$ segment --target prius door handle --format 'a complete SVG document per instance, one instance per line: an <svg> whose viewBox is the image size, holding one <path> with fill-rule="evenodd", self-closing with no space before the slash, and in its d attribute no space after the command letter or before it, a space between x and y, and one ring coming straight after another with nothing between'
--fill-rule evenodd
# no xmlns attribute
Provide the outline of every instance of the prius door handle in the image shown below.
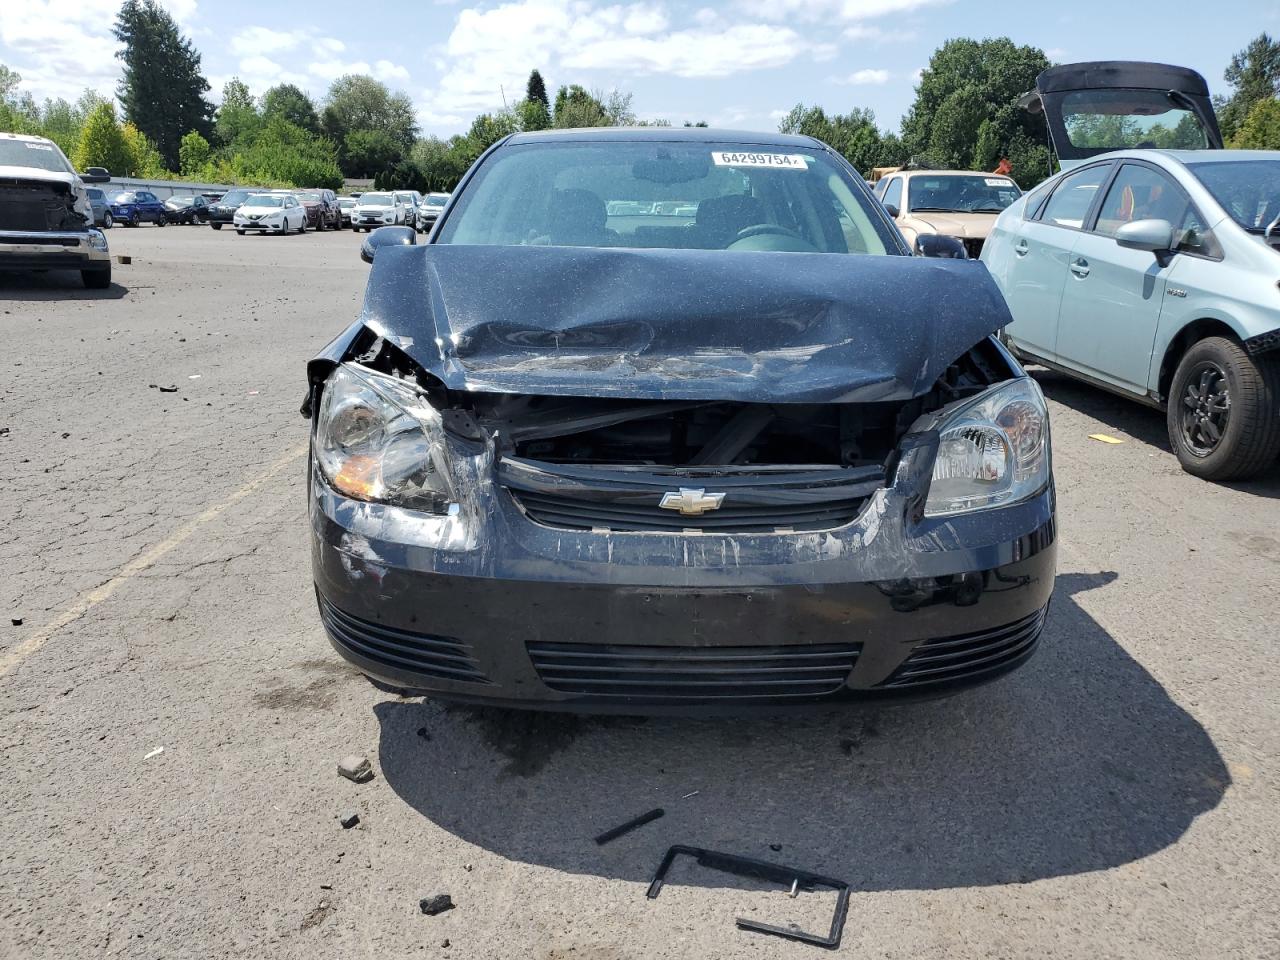
<svg viewBox="0 0 1280 960"><path fill-rule="evenodd" d="M1013 250L1018 257L1023 257L1029 252L1029 246L1025 240L1020 240L1014 245Z"/></svg>
<svg viewBox="0 0 1280 960"><path fill-rule="evenodd" d="M1089 275L1090 269L1087 261L1083 258L1077 258L1071 262L1070 267L1071 272L1076 276L1083 279Z"/></svg>

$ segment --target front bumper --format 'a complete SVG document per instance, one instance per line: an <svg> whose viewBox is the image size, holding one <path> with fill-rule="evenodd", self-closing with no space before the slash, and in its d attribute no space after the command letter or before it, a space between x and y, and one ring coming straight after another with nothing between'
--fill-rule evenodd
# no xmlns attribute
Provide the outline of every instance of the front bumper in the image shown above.
<svg viewBox="0 0 1280 960"><path fill-rule="evenodd" d="M1035 650L1053 586L1056 564L1055 495L1052 487L1018 505L960 517L912 521L910 498L892 486L877 492L854 523L824 532L756 534L583 532L543 527L520 512L508 490L474 477L483 509L444 518L345 499L311 466L312 564L322 621L338 653L383 684L451 699L531 708L623 713L730 712L935 694L990 680L1023 663Z"/></svg>
<svg viewBox="0 0 1280 960"><path fill-rule="evenodd" d="M86 269L103 268L109 265L110 255L105 235L99 230L54 232L0 231L0 270L61 269ZM95 238L99 245L95 246Z"/></svg>
<svg viewBox="0 0 1280 960"><path fill-rule="evenodd" d="M283 232L285 228L282 221L278 222L257 221L237 218L233 223L236 230L257 230L275 232Z"/></svg>

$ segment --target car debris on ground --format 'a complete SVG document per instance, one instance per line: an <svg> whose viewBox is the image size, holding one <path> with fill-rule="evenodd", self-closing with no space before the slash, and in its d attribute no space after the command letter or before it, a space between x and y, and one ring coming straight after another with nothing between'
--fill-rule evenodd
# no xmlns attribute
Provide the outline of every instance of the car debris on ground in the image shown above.
<svg viewBox="0 0 1280 960"><path fill-rule="evenodd" d="M343 829L349 829L359 824L360 820L359 814L354 811L349 811L339 815L339 821Z"/></svg>
<svg viewBox="0 0 1280 960"><path fill-rule="evenodd" d="M338 765L338 774L356 783L366 783L374 777L370 762L367 758L355 755L350 755L343 758Z"/></svg>
<svg viewBox="0 0 1280 960"><path fill-rule="evenodd" d="M603 845L621 836L653 821L665 815L665 811L661 808L655 808L601 833L594 838L597 845Z"/></svg>
<svg viewBox="0 0 1280 960"><path fill-rule="evenodd" d="M434 916L451 909L455 907L450 895L446 893L432 895L419 900L420 911L425 915Z"/></svg>

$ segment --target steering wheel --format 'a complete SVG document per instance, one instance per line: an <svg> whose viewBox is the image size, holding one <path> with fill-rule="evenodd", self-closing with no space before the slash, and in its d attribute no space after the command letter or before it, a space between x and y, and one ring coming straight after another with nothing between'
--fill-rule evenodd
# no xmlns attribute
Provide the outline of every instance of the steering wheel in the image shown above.
<svg viewBox="0 0 1280 960"><path fill-rule="evenodd" d="M806 242L802 236L796 232L780 225L768 223L758 223L744 228L738 232L734 242L758 236L771 235L779 235Z"/></svg>

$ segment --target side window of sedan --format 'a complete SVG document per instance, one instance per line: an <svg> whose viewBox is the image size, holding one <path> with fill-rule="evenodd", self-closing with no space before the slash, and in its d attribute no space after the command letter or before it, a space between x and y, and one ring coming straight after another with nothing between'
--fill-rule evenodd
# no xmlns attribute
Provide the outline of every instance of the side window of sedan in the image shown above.
<svg viewBox="0 0 1280 960"><path fill-rule="evenodd" d="M1152 168L1137 164L1124 164L1110 187L1101 207L1095 231L1104 236L1113 236L1120 227L1128 223L1149 219L1166 220L1176 227L1185 220L1190 203L1183 191L1167 177Z"/></svg>
<svg viewBox="0 0 1280 960"><path fill-rule="evenodd" d="M1065 177L1060 181L1045 205L1040 217L1042 222L1078 229L1082 228L1097 191L1111 171L1111 164L1101 164L1080 170Z"/></svg>

